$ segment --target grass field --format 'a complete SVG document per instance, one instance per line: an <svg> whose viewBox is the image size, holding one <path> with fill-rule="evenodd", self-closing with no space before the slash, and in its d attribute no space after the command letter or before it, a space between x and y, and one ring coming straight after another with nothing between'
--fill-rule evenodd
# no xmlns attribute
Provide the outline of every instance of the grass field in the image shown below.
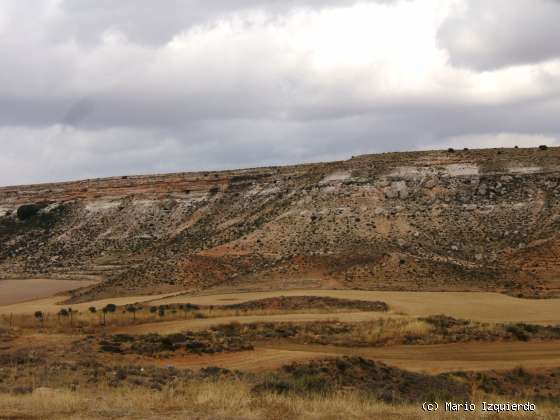
<svg viewBox="0 0 560 420"><path fill-rule="evenodd" d="M215 419L219 418L236 419L268 419L273 420L296 419L321 419L330 420L347 419L450 420L477 419L481 418L499 420L512 418L511 414L485 415L474 413L424 413L419 405L395 405L379 402L354 393L343 393L321 396L303 397L269 394L254 396L243 382L227 382L217 383L205 382L185 388L174 389L156 393L146 390L101 388L93 392L74 392L63 390L41 389L29 396L7 396L2 399L2 418L11 419L74 419L72 420L125 418L132 419ZM556 407L546 406L539 406L539 413L523 414L516 414L514 418L527 418L545 420L553 420L557 418Z"/></svg>
<svg viewBox="0 0 560 420"><path fill-rule="evenodd" d="M295 395L273 392L255 393L253 386L255 379L288 372L287 365L353 357L384 363L394 369L402 369L398 375L426 374L437 382L437 375L464 370L468 378L474 372L500 372L509 388L492 398L511 400L522 391L539 397L539 411L530 418L553 419L557 411L558 397L556 377L560 363L560 342L555 327L528 326L527 336L504 333L515 322L560 326L560 300L526 300L493 293L441 292L379 292L348 290L291 290L285 291L206 295L169 294L108 299L74 305L59 304L65 297L58 296L17 303L18 297L0 307L0 418L45 418L60 419L119 418L158 418L329 419L396 418L403 419L512 418L508 415L423 413L420 406L401 401L392 405L356 391L353 386L343 386L335 393ZM301 300L282 309L275 300L267 307L260 300L281 296L312 296L346 299L348 306L330 307L299 307ZM209 367L226 369L228 380L178 382L178 372L203 372ZM111 346L111 338L119 335L132 346L141 343L164 343L165 352L124 352ZM143 383L144 379L117 380L121 371L131 368L148 372L155 368L156 386L126 387ZM235 339L243 340L237 329L256 334L241 350L229 349L223 332L230 329ZM193 352L177 351L166 342L166 335L183 335L187 329L193 335L178 339L198 349ZM471 322L442 317L442 322L458 326L441 329L422 318L439 314L465 319ZM87 311L92 305L99 309L108 304L118 305L117 311L107 315L107 325L101 325L101 314ZM357 301L386 302L389 310L356 310ZM293 384L313 390L319 380L310 374ZM61 307L70 307L75 311L72 319L56 317ZM200 351L203 336L219 347L209 352ZM510 382L511 371L527 376L527 380ZM124 307L131 303L142 309L133 316ZM107 371L105 380L97 377L97 364ZM33 315L35 311L43 311L47 318L39 322ZM296 327L302 330L300 335L281 334ZM249 303L245 309L233 309L227 305ZM178 304L196 305L182 313ZM431 344L423 341L430 337L437 340L450 340ZM149 308L166 308L161 315ZM406 390L411 383L395 388ZM478 398L479 391L473 392L471 398Z"/></svg>

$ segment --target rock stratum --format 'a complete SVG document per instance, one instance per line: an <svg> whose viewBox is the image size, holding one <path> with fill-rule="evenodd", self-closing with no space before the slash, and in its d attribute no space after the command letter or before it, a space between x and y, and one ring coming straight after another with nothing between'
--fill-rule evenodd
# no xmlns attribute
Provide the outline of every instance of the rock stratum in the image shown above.
<svg viewBox="0 0 560 420"><path fill-rule="evenodd" d="M560 148L541 149L500 149L395 153L356 156L346 161L214 172L183 173L152 176L130 176L62 183L0 188L0 277L5 278L100 278L99 284L74 292L73 302L105 297L184 291L283 289L304 287L434 291L485 290L525 297L550 297L560 295Z"/></svg>

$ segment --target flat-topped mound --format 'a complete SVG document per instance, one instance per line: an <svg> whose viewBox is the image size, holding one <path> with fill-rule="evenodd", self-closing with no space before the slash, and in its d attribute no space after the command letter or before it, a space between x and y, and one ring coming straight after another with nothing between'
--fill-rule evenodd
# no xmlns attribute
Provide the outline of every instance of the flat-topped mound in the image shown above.
<svg viewBox="0 0 560 420"><path fill-rule="evenodd" d="M72 303L101 298L183 291L223 291L310 288L330 288L376 290L495 291L517 296L550 298L560 292L560 148L536 149L500 149L415 152L357 156L346 161L213 172L183 173L153 176L134 176L40 185L0 188L0 277L96 276L106 281L74 294Z"/></svg>

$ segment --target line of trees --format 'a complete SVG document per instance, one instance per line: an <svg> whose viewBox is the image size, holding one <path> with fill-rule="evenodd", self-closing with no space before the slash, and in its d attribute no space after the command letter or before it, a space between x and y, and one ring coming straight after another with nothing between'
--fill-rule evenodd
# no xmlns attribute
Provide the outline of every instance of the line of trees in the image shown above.
<svg viewBox="0 0 560 420"><path fill-rule="evenodd" d="M117 312L117 306L110 303L98 310L95 306L89 306L88 311L92 314L100 314L100 325L107 326L107 315ZM69 307L65 308L61 308L57 314L59 324L64 318L69 319L69 323L72 327L74 324L74 315L79 312ZM168 305L161 305L145 308L152 314L156 314L160 317L165 317L168 308L174 313L177 311L173 308L170 309ZM131 314L133 321L136 321L136 315L142 308L134 304L128 304L123 309L123 313L127 313ZM36 311L34 314L35 319L42 329L44 327L46 316L42 311ZM194 309L198 309L197 305L186 304L184 305L178 305L178 310L183 310L186 316L188 312Z"/></svg>

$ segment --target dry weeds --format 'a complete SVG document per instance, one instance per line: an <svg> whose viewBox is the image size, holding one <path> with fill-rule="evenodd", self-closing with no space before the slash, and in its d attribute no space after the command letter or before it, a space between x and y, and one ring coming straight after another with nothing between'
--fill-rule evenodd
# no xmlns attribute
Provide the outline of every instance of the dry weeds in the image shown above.
<svg viewBox="0 0 560 420"><path fill-rule="evenodd" d="M512 415L490 416L483 416L479 414L447 414L443 413L427 414L422 412L420 405L395 406L373 400L357 393L343 392L320 396L299 397L292 395L280 395L268 393L256 396L245 383L238 381L222 381L194 383L184 387L167 389L161 392L128 388L99 388L94 392L41 389L29 395L17 396L0 394L0 418L21 419L31 418L48 419L70 419L74 420L118 418L137 419L191 419L214 419L218 418L231 419L323 419L327 420L350 419L437 419L475 419L479 418L508 419ZM519 414L515 417L548 420L556 419L556 407L543 405L538 407L538 413L526 415Z"/></svg>

